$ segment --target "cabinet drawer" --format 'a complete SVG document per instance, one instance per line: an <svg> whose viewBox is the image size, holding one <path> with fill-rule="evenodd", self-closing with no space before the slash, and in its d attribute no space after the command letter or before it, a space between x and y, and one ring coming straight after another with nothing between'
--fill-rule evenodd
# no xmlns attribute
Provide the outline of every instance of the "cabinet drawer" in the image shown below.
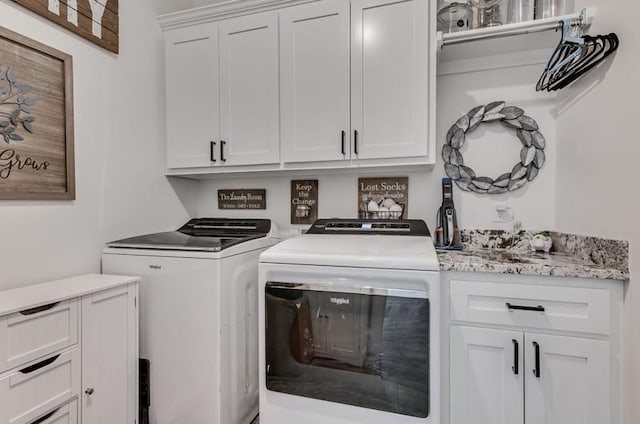
<svg viewBox="0 0 640 424"><path fill-rule="evenodd" d="M0 318L0 372L19 367L26 363L63 349L77 343L78 339L78 299L69 300L19 312Z"/></svg>
<svg viewBox="0 0 640 424"><path fill-rule="evenodd" d="M78 424L78 402L76 398L71 402L69 402L43 415L32 422L31 424Z"/></svg>
<svg viewBox="0 0 640 424"><path fill-rule="evenodd" d="M78 395L80 390L80 352L78 348L61 354L51 356L7 375L0 382L0 424L26 424L34 421L67 402ZM48 422L57 422L52 415Z"/></svg>
<svg viewBox="0 0 640 424"><path fill-rule="evenodd" d="M602 334L610 334L610 295L608 290L568 287L470 281L461 281L451 280L451 320L542 329Z"/></svg>

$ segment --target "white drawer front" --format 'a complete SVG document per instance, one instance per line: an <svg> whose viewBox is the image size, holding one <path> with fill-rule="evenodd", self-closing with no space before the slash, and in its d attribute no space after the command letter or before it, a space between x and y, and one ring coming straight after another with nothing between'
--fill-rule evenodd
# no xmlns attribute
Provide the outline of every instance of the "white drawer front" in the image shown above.
<svg viewBox="0 0 640 424"><path fill-rule="evenodd" d="M452 280L451 285L451 320L542 329L602 334L610 334L610 295L608 290L567 287L469 281L460 281Z"/></svg>
<svg viewBox="0 0 640 424"><path fill-rule="evenodd" d="M61 354L52 356L41 361L29 364L29 366L8 375L0 381L0 424L25 424L30 423L73 398L78 396L80 389L80 352L78 348Z"/></svg>
<svg viewBox="0 0 640 424"><path fill-rule="evenodd" d="M34 424L79 424L78 415L78 402L76 398L71 402L67 403L60 407L53 410L34 420Z"/></svg>
<svg viewBox="0 0 640 424"><path fill-rule="evenodd" d="M78 299L72 299L59 303L20 312L0 318L0 373L10 369L20 367L26 363L73 345L78 342Z"/></svg>

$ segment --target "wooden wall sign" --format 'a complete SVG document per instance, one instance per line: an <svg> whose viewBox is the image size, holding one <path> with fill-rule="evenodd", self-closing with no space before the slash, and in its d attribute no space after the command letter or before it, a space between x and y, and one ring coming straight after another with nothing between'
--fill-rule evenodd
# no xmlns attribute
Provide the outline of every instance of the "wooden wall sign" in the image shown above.
<svg viewBox="0 0 640 424"><path fill-rule="evenodd" d="M318 217L318 180L291 180L291 224L312 224Z"/></svg>
<svg viewBox="0 0 640 424"><path fill-rule="evenodd" d="M257 209L266 209L266 189L234 189L232 190L218 190L218 209L223 210L234 209L238 210Z"/></svg>
<svg viewBox="0 0 640 424"><path fill-rule="evenodd" d="M62 26L74 33L114 53L119 53L119 23L118 0L12 0L49 20Z"/></svg>
<svg viewBox="0 0 640 424"><path fill-rule="evenodd" d="M359 217L362 219L406 219L408 208L408 188L409 186L408 177L384 177L382 178L359 178L358 183L358 203Z"/></svg>
<svg viewBox="0 0 640 424"><path fill-rule="evenodd" d="M0 27L0 199L27 199L50 200L56 199L71 200L75 198L73 104L72 73L72 57L47 46Z"/></svg>

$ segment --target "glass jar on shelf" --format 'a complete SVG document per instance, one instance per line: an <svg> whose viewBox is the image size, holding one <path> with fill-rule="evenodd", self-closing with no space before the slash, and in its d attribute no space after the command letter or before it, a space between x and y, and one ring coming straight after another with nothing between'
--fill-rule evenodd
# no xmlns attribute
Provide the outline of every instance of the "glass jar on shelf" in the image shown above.
<svg viewBox="0 0 640 424"><path fill-rule="evenodd" d="M506 23L506 0L470 0L471 5L475 8L475 28L481 28L497 26Z"/></svg>
<svg viewBox="0 0 640 424"><path fill-rule="evenodd" d="M473 11L470 5L465 1L456 1L438 0L438 13L437 18L438 26L438 30L444 33L448 33L464 31L473 28L472 24L473 20Z"/></svg>
<svg viewBox="0 0 640 424"><path fill-rule="evenodd" d="M513 23L526 22L534 20L534 8L535 0L508 0L507 9L507 23Z"/></svg>
<svg viewBox="0 0 640 424"><path fill-rule="evenodd" d="M574 0L535 0L535 19L540 19L554 17L572 13L574 9Z"/></svg>

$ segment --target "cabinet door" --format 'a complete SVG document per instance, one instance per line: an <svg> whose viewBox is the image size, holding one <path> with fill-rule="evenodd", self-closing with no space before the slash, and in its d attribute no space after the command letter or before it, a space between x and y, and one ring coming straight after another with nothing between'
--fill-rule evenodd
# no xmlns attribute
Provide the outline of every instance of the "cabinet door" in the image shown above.
<svg viewBox="0 0 640 424"><path fill-rule="evenodd" d="M223 152L225 165L276 164L279 160L279 93L278 24L276 11L227 20L220 24L221 70L221 137L224 143Z"/></svg>
<svg viewBox="0 0 640 424"><path fill-rule="evenodd" d="M428 155L428 107L430 70L429 61L429 8L427 0L353 0L351 4L352 56L351 66L352 78L352 128L359 133L354 141L353 151L358 159L395 158Z"/></svg>
<svg viewBox="0 0 640 424"><path fill-rule="evenodd" d="M451 399L450 404L451 424L523 424L523 393L524 375L523 352L523 334L518 332L456 326L452 326L450 335L451 353Z"/></svg>
<svg viewBox="0 0 640 424"><path fill-rule="evenodd" d="M167 133L166 164L168 168L182 168L211 166L217 164L211 159L218 159L211 153L212 142L217 142L219 137L219 82L218 37L217 27L214 23L173 30L166 32L166 127Z"/></svg>
<svg viewBox="0 0 640 424"><path fill-rule="evenodd" d="M527 424L611 424L610 393L610 380L609 343L605 341L527 333L525 337L526 386L525 391L525 420Z"/></svg>
<svg viewBox="0 0 640 424"><path fill-rule="evenodd" d="M343 0L328 0L320 2L283 9L280 13L280 42L282 130L282 151L284 162L301 162L341 160L350 157L350 144L349 41L349 3Z"/></svg>
<svg viewBox="0 0 640 424"><path fill-rule="evenodd" d="M130 285L92 294L82 299L82 422L94 424L134 423L138 413L138 343L137 284Z"/></svg>

